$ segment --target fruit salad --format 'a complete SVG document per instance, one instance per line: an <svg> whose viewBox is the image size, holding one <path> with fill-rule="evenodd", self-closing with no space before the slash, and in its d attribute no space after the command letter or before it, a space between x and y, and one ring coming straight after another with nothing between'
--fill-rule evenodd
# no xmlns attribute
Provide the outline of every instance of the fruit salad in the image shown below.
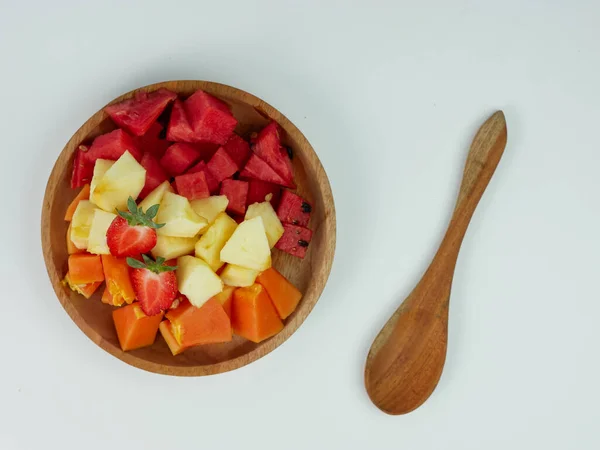
<svg viewBox="0 0 600 450"><path fill-rule="evenodd" d="M234 334L257 343L273 336L283 329L285 321L297 307L303 295L272 264L272 252L281 251L298 258L305 258L313 234L309 227L313 205L297 193L292 164L293 150L281 144L279 124L272 122L248 136L240 136L235 133L237 122L226 103L200 89L186 99L164 88L151 92L139 92L132 98L104 108L117 129L78 146L74 156L71 187L79 190L64 214L69 225L67 231L68 269L64 279L65 286L88 299L97 291L102 292L99 300L115 308L111 314L122 350L127 351L153 345L159 331L174 356L192 347L231 341Z"/></svg>

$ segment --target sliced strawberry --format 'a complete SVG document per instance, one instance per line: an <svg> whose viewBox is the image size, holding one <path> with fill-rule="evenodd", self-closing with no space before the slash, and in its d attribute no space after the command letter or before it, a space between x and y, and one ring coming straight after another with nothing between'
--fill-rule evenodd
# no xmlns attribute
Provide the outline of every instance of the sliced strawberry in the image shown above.
<svg viewBox="0 0 600 450"><path fill-rule="evenodd" d="M90 183L93 175L94 164L87 159L88 146L80 145L76 151L73 163L73 168L71 182L71 188L75 189Z"/></svg>
<svg viewBox="0 0 600 450"><path fill-rule="evenodd" d="M129 212L117 211L119 216L114 219L107 231L107 244L112 255L119 257L138 256L143 253L149 252L156 245L157 239L156 229L165 225L163 224L157 224L152 220L156 215L158 211L159 205L153 205L145 212L138 208L131 196L128 200L128 206Z"/></svg>
<svg viewBox="0 0 600 450"><path fill-rule="evenodd" d="M240 174L240 177L255 179L291 188L295 187L287 182L278 174L263 160L255 154L252 154L246 165Z"/></svg>
<svg viewBox="0 0 600 450"><path fill-rule="evenodd" d="M178 267L165 264L165 259L160 257L155 261L146 255L143 255L143 262L133 258L127 258L127 262L130 267L130 276L133 288L142 310L146 315L150 316L158 314L162 311L170 308L177 296L178 292L176 275L174 271Z"/></svg>

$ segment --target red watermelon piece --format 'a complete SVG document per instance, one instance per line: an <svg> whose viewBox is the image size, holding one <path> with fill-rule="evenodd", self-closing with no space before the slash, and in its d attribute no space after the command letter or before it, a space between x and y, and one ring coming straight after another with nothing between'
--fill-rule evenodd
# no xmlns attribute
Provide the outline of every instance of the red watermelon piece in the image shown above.
<svg viewBox="0 0 600 450"><path fill-rule="evenodd" d="M206 198L210 196L209 190L204 172L200 171L201 172L189 173L175 177L175 184L178 194L187 198L191 201L198 199Z"/></svg>
<svg viewBox="0 0 600 450"><path fill-rule="evenodd" d="M182 174L200 158L200 154L196 148L192 145L184 143L176 143L168 147L163 157L161 158L160 163L170 176L176 176Z"/></svg>
<svg viewBox="0 0 600 450"><path fill-rule="evenodd" d="M86 157L89 149L86 145L80 145L76 151L73 163L73 166L71 182L71 188L76 189L90 183L93 175L94 164Z"/></svg>
<svg viewBox="0 0 600 450"><path fill-rule="evenodd" d="M117 129L112 132L101 135L95 138L87 154L88 159L93 165L97 159L116 160L120 158L125 151L129 151L132 156L138 161L142 159L142 154L135 143L133 138L122 129Z"/></svg>
<svg viewBox="0 0 600 450"><path fill-rule="evenodd" d="M254 153L266 162L278 174L286 181L286 185L290 187L295 188L292 166L290 158L286 150L281 147L279 132L279 128L276 122L273 121L260 131L253 146Z"/></svg>
<svg viewBox="0 0 600 450"><path fill-rule="evenodd" d="M283 223L284 233L278 242L276 243L275 248L283 251L289 254L300 258L304 258L312 237L312 231L309 229L304 227Z"/></svg>
<svg viewBox="0 0 600 450"><path fill-rule="evenodd" d="M158 161L151 153L145 153L140 163L146 170L146 175L145 184L139 195L140 200L141 199L145 198L148 194L162 183L169 178Z"/></svg>
<svg viewBox="0 0 600 450"><path fill-rule="evenodd" d="M144 91L137 92L133 98L121 102L104 108L105 111L116 124L137 136L142 136L147 132L169 103L178 97L174 92L162 88L149 93Z"/></svg>
<svg viewBox="0 0 600 450"><path fill-rule="evenodd" d="M232 134L237 124L237 120L233 116L225 103L213 96L199 89L185 101L184 106L189 122L193 131L193 137L195 141L204 142L209 142L222 145L226 143Z"/></svg>
<svg viewBox="0 0 600 450"><path fill-rule="evenodd" d="M252 154L249 159L244 168L239 175L242 177L259 180L283 186L288 187L292 187L263 160L255 154Z"/></svg>
<svg viewBox="0 0 600 450"><path fill-rule="evenodd" d="M277 185L258 180L248 180L249 186L247 201L247 205L264 202L267 195L271 194L272 196L270 201L274 209L277 209L281 195L281 187Z"/></svg>
<svg viewBox="0 0 600 450"><path fill-rule="evenodd" d="M220 182L214 177L210 171L209 171L205 162L201 160L195 165L187 171L188 174L193 173L200 172L204 172L206 180L210 193L212 194L216 193L219 189Z"/></svg>
<svg viewBox="0 0 600 450"><path fill-rule="evenodd" d="M161 158L164 154L166 149L172 144L166 140L161 138L161 134L163 133L163 126L157 122L154 122L149 129L143 136L135 137L133 139L138 149L145 153L150 153L157 158Z"/></svg>
<svg viewBox="0 0 600 450"><path fill-rule="evenodd" d="M308 225L312 209L312 205L307 201L298 195L288 190L284 190L282 194L280 203L277 210L277 214L282 223L286 223L305 227Z"/></svg>
<svg viewBox="0 0 600 450"><path fill-rule="evenodd" d="M241 215L245 214L246 208L246 202L248 191L248 182L237 180L227 179L222 182L220 194L227 196L229 202L227 207L227 211L235 215Z"/></svg>
<svg viewBox="0 0 600 450"><path fill-rule="evenodd" d="M193 142L193 132L186 114L182 100L176 99L173 105L167 131L167 140L175 142Z"/></svg>
<svg viewBox="0 0 600 450"><path fill-rule="evenodd" d="M224 147L220 147L207 164L207 167L217 181L220 182L228 178L232 177L235 172L237 172L238 168L235 162L224 149Z"/></svg>
<svg viewBox="0 0 600 450"><path fill-rule="evenodd" d="M250 147L248 143L238 135L233 134L227 142L223 147L227 153L235 162L237 166L238 170L244 167L250 155Z"/></svg>

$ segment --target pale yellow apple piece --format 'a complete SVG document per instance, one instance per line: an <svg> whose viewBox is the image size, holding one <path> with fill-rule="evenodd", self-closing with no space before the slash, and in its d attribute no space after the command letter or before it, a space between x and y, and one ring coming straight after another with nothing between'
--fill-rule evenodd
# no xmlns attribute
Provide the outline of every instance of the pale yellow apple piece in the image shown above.
<svg viewBox="0 0 600 450"><path fill-rule="evenodd" d="M207 198L195 200L190 202L192 208L197 214L206 219L209 224L213 223L218 215L226 210L229 202L228 198L223 195L219 196L211 196Z"/></svg>
<svg viewBox="0 0 600 450"><path fill-rule="evenodd" d="M165 258L167 260L179 257L184 255L188 255L193 252L197 240L195 237L189 238L175 237L159 235L157 237L157 243L151 252L154 258L161 257Z"/></svg>
<svg viewBox="0 0 600 450"><path fill-rule="evenodd" d="M117 216L116 214L110 213L96 208L93 218L90 229L87 249L89 253L98 254L111 254L107 243L107 231L112 222Z"/></svg>
<svg viewBox="0 0 600 450"><path fill-rule="evenodd" d="M222 212L216 218L213 223L199 239L195 246L195 255L203 260L216 272L224 263L220 258L220 254L222 249L237 227L237 223L230 217L226 213Z"/></svg>
<svg viewBox="0 0 600 450"><path fill-rule="evenodd" d="M245 218L247 220L260 216L262 219L269 244L269 248L273 248L284 232L284 229L279 218L278 217L270 202L266 201L261 203L255 203L249 206L246 213Z"/></svg>
<svg viewBox="0 0 600 450"><path fill-rule="evenodd" d="M156 223L165 224L163 227L157 229L157 234L160 235L178 237L193 237L204 230L208 224L206 220L193 211L187 198L170 192L165 192L163 196L158 214L156 217Z"/></svg>
<svg viewBox="0 0 600 450"><path fill-rule="evenodd" d="M241 266L250 269L260 271L268 269L271 265L271 253L262 218L259 216L252 219L243 221L236 229L221 251L220 259L224 262Z"/></svg>
<svg viewBox="0 0 600 450"><path fill-rule="evenodd" d="M71 233L70 238L74 245L79 249L87 249L90 229L96 209L97 209L93 203L87 200L81 200L78 204L72 218L71 227Z"/></svg>
<svg viewBox="0 0 600 450"><path fill-rule="evenodd" d="M254 270L231 264L227 264L221 273L221 278L225 285L229 286L240 287L245 287L253 285L259 272Z"/></svg>
<svg viewBox="0 0 600 450"><path fill-rule="evenodd" d="M112 167L115 161L108 160L102 159L97 159L94 165L93 176L90 185L90 201L93 202L92 197L93 199L94 192L98 183L103 177L108 170Z"/></svg>
<svg viewBox="0 0 600 450"><path fill-rule="evenodd" d="M178 290L189 299L190 303L199 308L212 297L223 290L223 283L221 279L210 267L207 263L200 259L192 256L180 256L177 261L177 266L176 275L178 283Z"/></svg>
<svg viewBox="0 0 600 450"><path fill-rule="evenodd" d="M165 192L173 192L173 188L168 181L164 181L147 195L146 198L139 203L138 206L140 208L145 212L152 206L156 204L160 204Z"/></svg>

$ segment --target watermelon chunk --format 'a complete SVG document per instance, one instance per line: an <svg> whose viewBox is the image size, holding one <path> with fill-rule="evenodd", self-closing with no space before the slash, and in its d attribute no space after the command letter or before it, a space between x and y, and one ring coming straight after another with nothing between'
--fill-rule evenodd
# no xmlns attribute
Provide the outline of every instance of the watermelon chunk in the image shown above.
<svg viewBox="0 0 600 450"><path fill-rule="evenodd" d="M129 151L134 158L139 162L143 155L136 145L133 138L122 129L117 129L111 132L101 135L95 138L87 154L88 159L93 165L97 159L103 159L115 161L120 158L125 151Z"/></svg>
<svg viewBox="0 0 600 450"><path fill-rule="evenodd" d="M208 169L206 163L201 160L195 165L187 171L188 174L193 173L200 172L204 172L206 180L210 193L212 194L216 193L219 189L220 182L216 179Z"/></svg>
<svg viewBox="0 0 600 450"><path fill-rule="evenodd" d="M312 209L312 205L307 201L298 195L288 190L284 190L282 194L280 203L277 210L277 214L282 223L286 223L294 225L298 225L304 227L308 225Z"/></svg>
<svg viewBox="0 0 600 450"><path fill-rule="evenodd" d="M279 128L276 122L273 121L260 131L252 148L255 154L265 161L279 175L286 181L286 185L295 189L292 165L287 150L281 147L279 132Z"/></svg>
<svg viewBox="0 0 600 450"><path fill-rule="evenodd" d="M76 151L74 157L71 184L71 188L75 189L83 186L91 182L93 175L94 164L88 159L87 155L89 148L84 145L80 145Z"/></svg>
<svg viewBox="0 0 600 450"><path fill-rule="evenodd" d="M139 195L140 200L144 198L153 190L169 178L158 161L151 153L145 153L140 163L146 170L145 184Z"/></svg>
<svg viewBox="0 0 600 450"><path fill-rule="evenodd" d="M174 102L167 130L167 140L175 142L193 142L193 132L187 117L182 101L178 99Z"/></svg>
<svg viewBox="0 0 600 450"><path fill-rule="evenodd" d="M287 224L283 224L284 230L284 234L276 244L274 247L289 254L300 258L304 258L312 237L312 231L307 228L285 223Z"/></svg>
<svg viewBox="0 0 600 450"><path fill-rule="evenodd" d="M175 184L178 194L185 197L190 201L209 197L210 194L206 179L204 172L200 171L198 172L185 174L175 177Z"/></svg>
<svg viewBox="0 0 600 450"><path fill-rule="evenodd" d="M255 154L251 154L251 155L243 170L241 171L240 176L241 177L259 180L287 187L292 187L263 160Z"/></svg>
<svg viewBox="0 0 600 450"><path fill-rule="evenodd" d="M161 158L164 154L166 150L171 144L166 140L162 138L163 128L158 122L154 122L149 129L143 136L135 137L133 139L138 149L145 153L150 153L157 158Z"/></svg>
<svg viewBox="0 0 600 450"><path fill-rule="evenodd" d="M192 145L184 143L176 143L168 147L163 157L161 158L160 163L170 176L176 176L182 174L198 160L201 156L197 149Z"/></svg>
<svg viewBox="0 0 600 450"><path fill-rule="evenodd" d="M217 181L220 182L228 178L232 177L235 172L237 172L238 168L235 162L229 155L225 150L224 147L220 147L207 164L207 167Z"/></svg>
<svg viewBox="0 0 600 450"><path fill-rule="evenodd" d="M281 195L281 188L277 185L258 180L249 180L249 187L247 199L247 206L256 203L264 202L267 195L272 194L270 202L276 211Z"/></svg>
<svg viewBox="0 0 600 450"><path fill-rule="evenodd" d="M144 91L137 92L134 97L116 104L105 107L104 110L116 124L137 136L142 136L147 132L169 103L177 98L177 94L164 88L149 93Z"/></svg>
<svg viewBox="0 0 600 450"><path fill-rule="evenodd" d="M250 155L250 147L248 143L238 135L234 134L231 137L223 147L230 157L233 159L237 166L238 170L242 169L246 163Z"/></svg>
<svg viewBox="0 0 600 450"><path fill-rule="evenodd" d="M185 101L184 106L189 122L193 131L193 137L195 141L205 142L209 142L222 145L225 144L232 134L237 124L237 120L233 116L225 103L213 96L199 89Z"/></svg>
<svg viewBox="0 0 600 450"><path fill-rule="evenodd" d="M248 191L248 182L244 181L227 179L222 182L220 194L227 196L229 202L227 207L227 211L235 215L241 215L245 214L246 208L246 202Z"/></svg>

